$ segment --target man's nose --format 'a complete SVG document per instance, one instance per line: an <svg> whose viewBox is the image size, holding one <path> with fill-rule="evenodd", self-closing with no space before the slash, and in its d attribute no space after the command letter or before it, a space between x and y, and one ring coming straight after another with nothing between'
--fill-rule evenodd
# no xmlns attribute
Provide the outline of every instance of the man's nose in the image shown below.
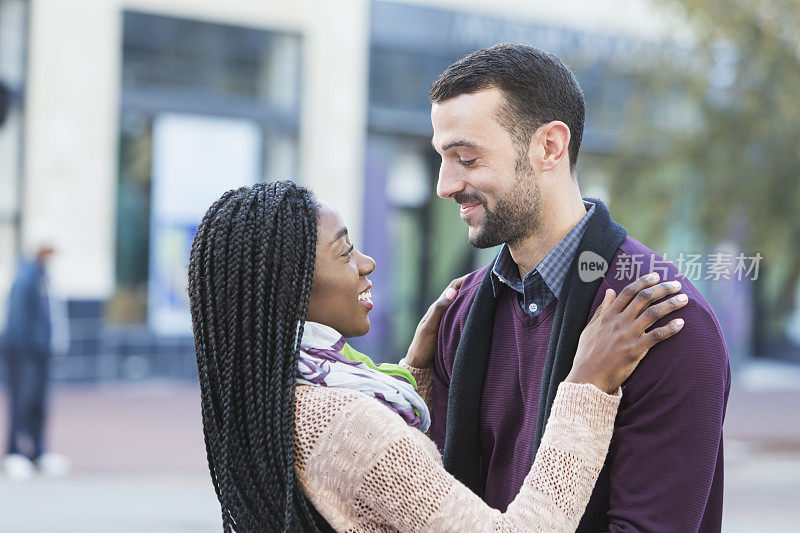
<svg viewBox="0 0 800 533"><path fill-rule="evenodd" d="M445 199L452 198L453 195L463 190L465 186L465 181L458 176L458 169L454 168L446 162L442 162L439 170L439 174L437 184L437 195L441 198Z"/></svg>

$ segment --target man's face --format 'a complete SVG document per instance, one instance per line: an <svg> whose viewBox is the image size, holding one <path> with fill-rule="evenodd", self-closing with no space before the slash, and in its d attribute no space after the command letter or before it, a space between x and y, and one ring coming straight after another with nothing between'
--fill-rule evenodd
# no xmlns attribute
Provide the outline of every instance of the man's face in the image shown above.
<svg viewBox="0 0 800 533"><path fill-rule="evenodd" d="M539 223L541 201L536 176L527 157L527 146L521 148L514 143L510 134L498 120L504 98L500 89L492 88L469 94L464 94L432 105L431 116L434 133L432 144L442 158L437 187L438 196L455 200L461 206L460 215L469 227L469 241L474 247L485 248L508 242L511 246L533 234Z"/></svg>

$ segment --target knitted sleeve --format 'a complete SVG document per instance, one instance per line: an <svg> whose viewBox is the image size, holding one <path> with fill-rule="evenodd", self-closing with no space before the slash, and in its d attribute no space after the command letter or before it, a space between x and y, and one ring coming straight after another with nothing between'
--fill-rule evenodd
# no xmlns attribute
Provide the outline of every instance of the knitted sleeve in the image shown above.
<svg viewBox="0 0 800 533"><path fill-rule="evenodd" d="M419 368L408 365L403 358L399 363L399 365L409 371L417 382L417 391L431 411L432 384L433 386L432 368Z"/></svg>
<svg viewBox="0 0 800 533"><path fill-rule="evenodd" d="M513 532L544 531L575 531L607 454L620 395L608 395L591 385L562 383L559 388L537 456L519 494L504 513L491 508L443 468L441 458L432 441L405 423L387 408L366 395L347 396L347 406L333 415L323 429L307 427L301 420L303 409L298 408L297 437L300 442L298 450L303 469L298 475L305 492L320 512L337 531L419 531L442 532L482 531ZM303 443L304 435L314 435L312 448Z"/></svg>

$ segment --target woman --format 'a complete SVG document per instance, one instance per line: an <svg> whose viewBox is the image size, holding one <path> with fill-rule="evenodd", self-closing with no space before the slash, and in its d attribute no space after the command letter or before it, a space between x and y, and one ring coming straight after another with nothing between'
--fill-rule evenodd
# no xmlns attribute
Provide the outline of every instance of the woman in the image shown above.
<svg viewBox="0 0 800 533"><path fill-rule="evenodd" d="M204 432L211 478L221 505L224 531L484 531L570 530L576 527L607 452L622 384L652 345L678 332L683 324L679 319L646 333L655 320L684 305L674 297L653 306L651 314L643 310L681 287L642 278L617 298L610 289L581 337L572 371L560 388L538 453L520 494L504 514L490 508L443 469L437 449L421 430L427 430L431 364L440 316L455 296L457 281L430 308L419 326L403 365L377 365L348 346L342 338L367 334L371 307L369 275L375 262L355 249L337 212L292 182L275 182L226 192L206 213L194 238L189 267L189 292L201 389ZM649 299L631 297L648 287Z"/></svg>

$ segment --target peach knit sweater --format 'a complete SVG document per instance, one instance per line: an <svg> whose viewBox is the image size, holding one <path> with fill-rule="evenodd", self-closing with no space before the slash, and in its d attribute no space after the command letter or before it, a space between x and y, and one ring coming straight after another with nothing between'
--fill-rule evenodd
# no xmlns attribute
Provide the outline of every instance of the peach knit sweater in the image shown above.
<svg viewBox="0 0 800 533"><path fill-rule="evenodd" d="M299 385L296 394L295 468L304 493L335 530L342 532L488 532L575 531L606 457L621 393L609 396L592 385L563 383L559 387L538 453L519 494L504 513L491 508L444 469L439 451L425 434L409 426L398 416L372 397L349 389ZM429 405L432 382L430 370L411 367L402 362L417 380L419 393Z"/></svg>

